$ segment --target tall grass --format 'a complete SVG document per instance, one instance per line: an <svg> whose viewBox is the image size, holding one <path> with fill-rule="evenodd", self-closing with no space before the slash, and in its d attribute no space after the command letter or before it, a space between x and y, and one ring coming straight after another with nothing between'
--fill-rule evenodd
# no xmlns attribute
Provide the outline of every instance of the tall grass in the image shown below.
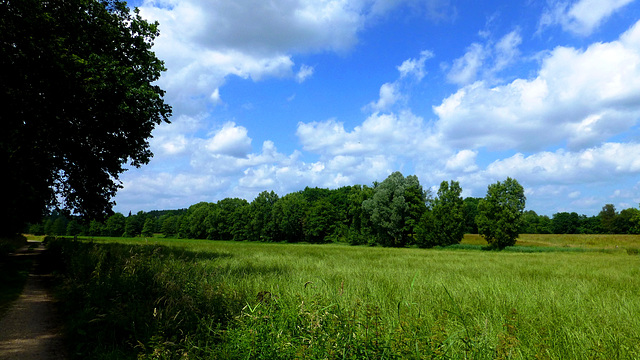
<svg viewBox="0 0 640 360"><path fill-rule="evenodd" d="M80 295L79 300L69 306L85 309L75 327L88 335L109 327L120 336L104 334L102 348L147 358L341 358L488 358L610 358L640 358L640 275L640 256L619 252L561 252L529 253L452 250L395 249L328 245L305 245L173 240L155 240L156 245L145 245L144 240L123 240L130 244L66 244L68 253L76 252L71 247L83 249L82 261L72 254L67 261L81 261L79 266L67 265L67 297Z"/></svg>

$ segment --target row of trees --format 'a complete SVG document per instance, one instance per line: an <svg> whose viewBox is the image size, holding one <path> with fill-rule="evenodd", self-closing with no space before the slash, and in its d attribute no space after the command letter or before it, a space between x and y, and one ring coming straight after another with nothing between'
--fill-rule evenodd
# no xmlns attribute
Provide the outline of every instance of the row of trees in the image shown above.
<svg viewBox="0 0 640 360"><path fill-rule="evenodd" d="M435 198L420 185L417 177L412 175L405 177L399 172L395 172L382 182L370 186L362 185L348 186L333 190L317 188L309 188L280 197L272 191L260 193L252 202L236 198L226 198L215 203L201 202L183 210L143 212L126 216L116 212L103 222L93 221L83 224L77 219L69 220L57 212L40 224L32 225L29 231L33 233L101 236L151 236L156 232L168 237L232 240L306 242L314 243L341 242L399 247L413 244L424 247L441 246L459 243L465 232L480 232L499 248L506 237L508 245L516 241L519 219L524 207L523 188L513 179L491 185L485 199L462 200L460 184L455 181L443 182ZM501 220L502 215L508 215L510 220ZM497 227L504 229L497 233L492 230Z"/></svg>
<svg viewBox="0 0 640 360"><path fill-rule="evenodd" d="M262 192L251 202L242 199L228 198L214 203L202 202L181 210L140 212L126 216L119 213L113 214L103 222L93 221L86 223L54 213L41 223L31 226L29 232L63 235L116 236L151 236L159 233L169 237L230 240L306 242L316 243L337 242L391 246L417 245L422 247L443 246L459 243L465 233L481 233L495 248L513 244L519 233L547 233L566 234L589 233L640 233L640 210L632 208L617 212L613 205L607 204L597 216L589 217L575 213L559 212L550 217L524 210L525 200L523 188L516 180L510 179L490 185L485 198L461 198L462 189L457 181L442 182L436 196L424 190L415 176L404 176L397 171L382 182L367 186L355 185L332 190L316 188L309 188L280 197L273 192Z"/></svg>
<svg viewBox="0 0 640 360"><path fill-rule="evenodd" d="M640 210L636 208L630 208L624 209L618 212L613 204L605 204L597 216L592 216L580 215L575 212L561 212L553 214L552 217L537 214L531 210L524 212L521 233L527 233L550 234L640 234Z"/></svg>

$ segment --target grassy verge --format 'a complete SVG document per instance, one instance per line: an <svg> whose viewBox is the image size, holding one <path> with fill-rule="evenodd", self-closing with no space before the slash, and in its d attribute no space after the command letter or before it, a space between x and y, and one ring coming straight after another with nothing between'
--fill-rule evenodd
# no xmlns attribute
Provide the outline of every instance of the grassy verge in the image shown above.
<svg viewBox="0 0 640 360"><path fill-rule="evenodd" d="M162 358L261 359L323 358L333 359L390 358L463 359L528 358L549 359L573 358L630 359L640 358L640 300L636 291L640 286L640 256L618 251L493 252L462 249L453 250L395 249L346 246L174 240L122 239L118 242L54 242L51 247L63 263L59 270L64 279L61 294L70 319L69 328L78 358Z"/></svg>
<svg viewBox="0 0 640 360"><path fill-rule="evenodd" d="M179 358L186 350L186 343L199 335L202 319L206 319L218 327L224 326L242 305L241 294L226 288L222 282L217 281L215 272L205 264L222 255L214 251L198 253L179 248L154 245L99 244L60 239L49 243L48 256L57 260L56 270L60 283L57 293L62 305L62 312L67 321L66 328L72 357L80 359L90 358L135 359L138 355L153 358Z"/></svg>

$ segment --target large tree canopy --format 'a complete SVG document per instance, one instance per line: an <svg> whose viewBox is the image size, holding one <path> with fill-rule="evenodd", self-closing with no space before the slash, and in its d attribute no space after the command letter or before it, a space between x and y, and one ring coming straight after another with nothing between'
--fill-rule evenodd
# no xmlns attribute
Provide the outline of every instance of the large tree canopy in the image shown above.
<svg viewBox="0 0 640 360"><path fill-rule="evenodd" d="M405 177L399 172L394 172L381 183L375 185L372 197L362 202L363 209L369 214L374 234L377 239L377 243L387 246L401 247L413 242L416 226L427 208L426 203L430 198L429 191L424 191L416 175L410 175Z"/></svg>
<svg viewBox="0 0 640 360"><path fill-rule="evenodd" d="M145 22L136 11L131 12L123 1L114 0L18 0L0 0L0 95L4 104L0 109L0 160L4 181L0 218L6 223L0 230L7 232L20 230L24 222L38 219L47 208L56 206L91 217L101 217L110 212L114 195L121 186L118 178L127 164L138 167L151 159L148 140L154 127L169 118L172 109L163 101L164 91L154 84L165 67L150 49L158 33L158 24Z"/></svg>
<svg viewBox="0 0 640 360"><path fill-rule="evenodd" d="M440 185L437 196L432 202L431 208L424 214L417 232L418 244L422 247L446 246L460 243L464 235L465 227L465 205L461 196L462 190L458 182L451 180L450 183L443 181Z"/></svg>
<svg viewBox="0 0 640 360"><path fill-rule="evenodd" d="M492 248L501 249L506 247L515 245L520 230L522 215L524 211L526 200L523 187L514 179L509 177L503 182L499 181L488 186L487 195L479 202L476 220L478 226L479 234L483 236Z"/></svg>

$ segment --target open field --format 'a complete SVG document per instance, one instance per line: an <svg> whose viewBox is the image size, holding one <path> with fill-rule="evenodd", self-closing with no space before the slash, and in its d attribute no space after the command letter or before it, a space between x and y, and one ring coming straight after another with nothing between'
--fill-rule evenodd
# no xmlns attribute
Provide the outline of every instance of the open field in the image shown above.
<svg viewBox="0 0 640 360"><path fill-rule="evenodd" d="M549 244L554 247L574 247L579 240L582 248L607 251L566 251L529 253L439 249L435 250L287 244L158 239L126 239L54 244L66 258L65 286L70 315L76 316L73 329L79 341L101 339L99 344L79 345L77 353L98 349L115 357L139 355L143 358L437 358L533 358L562 359L575 358L640 358L640 256L628 249L640 248L640 237L535 235L524 236L521 245ZM471 246L478 240L469 235L463 242Z"/></svg>

